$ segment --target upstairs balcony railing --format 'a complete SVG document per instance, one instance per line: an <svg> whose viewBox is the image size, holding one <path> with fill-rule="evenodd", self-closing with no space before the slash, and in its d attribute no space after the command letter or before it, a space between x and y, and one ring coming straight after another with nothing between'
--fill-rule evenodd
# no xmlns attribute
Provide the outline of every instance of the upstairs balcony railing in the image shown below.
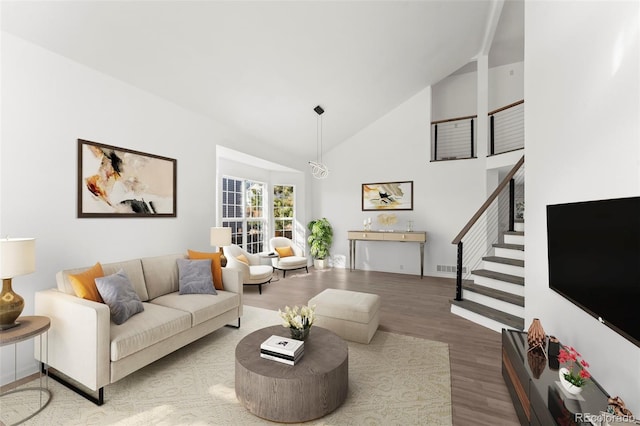
<svg viewBox="0 0 640 426"><path fill-rule="evenodd" d="M495 110L488 113L489 121L489 155L494 155L508 152L524 148L524 100L519 101Z"/></svg>
<svg viewBox="0 0 640 426"><path fill-rule="evenodd" d="M476 158L476 133L477 115L433 121L431 125L432 140L431 153L431 161L439 161ZM524 99L489 112L487 117L488 121L489 142L488 151L489 155L495 155L524 148Z"/></svg>
<svg viewBox="0 0 640 426"><path fill-rule="evenodd" d="M432 122L432 161L452 160L459 159L475 158L475 122L477 116L470 116L436 121Z"/></svg>

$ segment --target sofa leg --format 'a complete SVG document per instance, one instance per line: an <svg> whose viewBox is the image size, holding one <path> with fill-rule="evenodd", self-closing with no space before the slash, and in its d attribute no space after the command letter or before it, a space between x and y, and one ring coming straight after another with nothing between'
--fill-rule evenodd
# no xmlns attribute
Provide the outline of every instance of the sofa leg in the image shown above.
<svg viewBox="0 0 640 426"><path fill-rule="evenodd" d="M286 269L283 269L283 280L286 276Z"/></svg>
<svg viewBox="0 0 640 426"><path fill-rule="evenodd" d="M305 268L306 270L307 275L309 273L308 268L308 266L306 266Z"/></svg>
<svg viewBox="0 0 640 426"><path fill-rule="evenodd" d="M262 292L262 284L259 284L259 293L261 296Z"/></svg>
<svg viewBox="0 0 640 426"><path fill-rule="evenodd" d="M238 318L237 322L237 326L229 324L226 324L227 327L231 327L234 328L239 329L241 324L241 318Z"/></svg>
<svg viewBox="0 0 640 426"><path fill-rule="evenodd" d="M44 363L40 363L41 367L41 371L46 374L53 379L81 396L99 406L104 405L104 388L102 387L97 391L98 395L97 397L88 393L76 386L72 384L56 374L52 373L48 367L46 369Z"/></svg>

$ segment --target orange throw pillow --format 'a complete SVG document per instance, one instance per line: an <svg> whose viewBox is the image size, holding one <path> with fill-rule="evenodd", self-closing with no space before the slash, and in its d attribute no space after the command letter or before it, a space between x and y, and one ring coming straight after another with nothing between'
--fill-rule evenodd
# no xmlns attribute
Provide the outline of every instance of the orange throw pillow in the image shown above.
<svg viewBox="0 0 640 426"><path fill-rule="evenodd" d="M249 265L249 262L247 258L244 254L240 254L240 255L236 257L237 260L248 265Z"/></svg>
<svg viewBox="0 0 640 426"><path fill-rule="evenodd" d="M98 290L95 282L95 278L105 277L101 264L98 262L91 268L81 273L77 274L69 275L70 282L77 296L84 299L102 303L104 302Z"/></svg>
<svg viewBox="0 0 640 426"><path fill-rule="evenodd" d="M275 249L279 255L280 259L281 258L292 256L294 255L292 248L289 246L285 247L276 247Z"/></svg>
<svg viewBox="0 0 640 426"><path fill-rule="evenodd" d="M211 268L214 286L216 290L224 290L223 282L222 279L221 254L220 252L213 253L205 252L199 252L191 250L188 250L189 259L194 260L198 260L211 259Z"/></svg>

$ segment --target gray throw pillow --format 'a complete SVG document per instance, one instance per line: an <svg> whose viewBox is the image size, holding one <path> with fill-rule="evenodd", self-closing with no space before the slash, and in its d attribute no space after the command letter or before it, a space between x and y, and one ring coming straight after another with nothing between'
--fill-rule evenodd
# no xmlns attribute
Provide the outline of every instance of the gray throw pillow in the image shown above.
<svg viewBox="0 0 640 426"><path fill-rule="evenodd" d="M213 282L210 259L197 260L181 259L177 259L179 274L179 294L210 294L217 295Z"/></svg>
<svg viewBox="0 0 640 426"><path fill-rule="evenodd" d="M114 323L118 325L122 324L134 315L143 311L144 307L134 288L124 270L120 269L117 273L107 276L95 279L96 286L104 302L109 306L111 318Z"/></svg>

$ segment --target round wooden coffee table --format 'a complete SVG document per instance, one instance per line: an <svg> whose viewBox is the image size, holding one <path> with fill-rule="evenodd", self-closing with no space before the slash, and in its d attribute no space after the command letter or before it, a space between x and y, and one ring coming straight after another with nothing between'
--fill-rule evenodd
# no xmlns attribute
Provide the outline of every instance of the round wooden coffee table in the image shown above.
<svg viewBox="0 0 640 426"><path fill-rule="evenodd" d="M243 338L237 345L235 355L235 388L237 397L250 412L262 418L273 421L289 423L309 421L323 416L333 411L343 403L346 397L348 388L348 348L346 342L332 332L320 327L312 327L309 335L304 344L304 356L293 366L261 358L259 345L272 335L290 337L289 330L279 325L258 330Z"/></svg>

